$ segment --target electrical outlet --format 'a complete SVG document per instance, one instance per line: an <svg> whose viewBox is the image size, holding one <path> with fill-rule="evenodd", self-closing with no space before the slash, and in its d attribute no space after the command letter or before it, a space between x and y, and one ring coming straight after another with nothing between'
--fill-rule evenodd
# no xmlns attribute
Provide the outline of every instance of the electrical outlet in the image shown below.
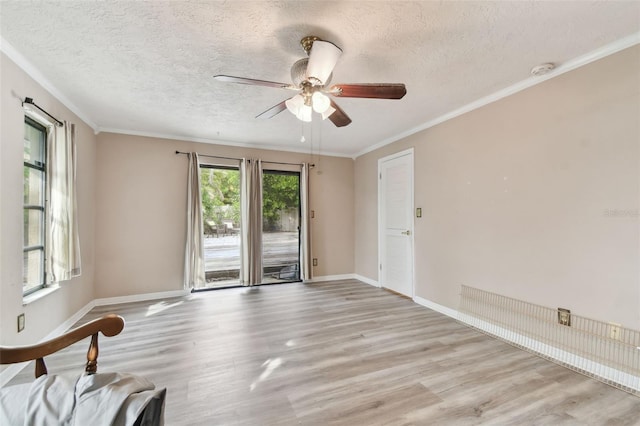
<svg viewBox="0 0 640 426"><path fill-rule="evenodd" d="M609 323L609 337L612 339L617 340L621 340L621 325L616 323Z"/></svg>
<svg viewBox="0 0 640 426"><path fill-rule="evenodd" d="M570 310L565 308L559 308L557 309L558 315L558 323L565 326L571 326L571 317Z"/></svg>
<svg viewBox="0 0 640 426"><path fill-rule="evenodd" d="M317 258L313 258L313 266L318 266L318 262Z"/></svg>
<svg viewBox="0 0 640 426"><path fill-rule="evenodd" d="M24 331L23 330L25 326L25 314L23 313L17 316L17 329L18 333L22 331Z"/></svg>

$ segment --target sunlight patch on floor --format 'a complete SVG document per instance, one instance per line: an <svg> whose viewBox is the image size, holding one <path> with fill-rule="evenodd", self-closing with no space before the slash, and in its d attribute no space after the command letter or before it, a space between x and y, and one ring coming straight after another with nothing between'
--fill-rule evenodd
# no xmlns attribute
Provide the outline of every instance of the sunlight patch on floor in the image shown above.
<svg viewBox="0 0 640 426"><path fill-rule="evenodd" d="M183 301L180 301L170 304L164 301L162 301L149 306L149 307L145 316L148 317L156 314L176 306L182 305Z"/></svg>
<svg viewBox="0 0 640 426"><path fill-rule="evenodd" d="M253 382L250 386L250 391L254 390L260 382L262 382L268 378L282 363L281 357L274 359L269 359L265 361L262 365L265 369L256 381Z"/></svg>

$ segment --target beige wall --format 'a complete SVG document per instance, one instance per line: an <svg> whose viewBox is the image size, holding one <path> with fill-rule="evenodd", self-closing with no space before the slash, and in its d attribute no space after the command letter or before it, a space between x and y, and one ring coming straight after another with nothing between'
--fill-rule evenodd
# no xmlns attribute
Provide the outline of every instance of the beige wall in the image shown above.
<svg viewBox="0 0 640 426"><path fill-rule="evenodd" d="M0 61L0 103L1 107L0 158L0 344L7 345L33 343L45 336L93 299L93 281L95 265L94 246L94 226L95 151L96 137L91 129L20 69L2 53ZM77 169L79 226L83 272L81 277L62 283L59 290L26 306L22 305L23 189L23 156L24 114L20 101L26 97L32 97L37 104L60 119L76 123L78 164ZM16 317L21 313L25 313L26 324L23 332L17 334Z"/></svg>
<svg viewBox="0 0 640 426"><path fill-rule="evenodd" d="M314 276L340 275L353 273L354 244L353 227L353 160L346 158L313 156L313 161L309 161L309 155L134 136L105 133L98 136L98 160L96 232L96 256L99 260L96 273L96 297L109 297L177 290L182 288L184 265L184 252L186 225L186 206L187 156L174 154L176 150L204 154L235 157L253 157L265 160L291 162L312 162L317 164L310 177L310 208L316 212L312 223L312 256L318 258L318 266L314 268Z"/></svg>
<svg viewBox="0 0 640 426"><path fill-rule="evenodd" d="M454 309L458 308L460 285L464 284L551 307L567 307L577 314L640 329L640 129L640 46L636 46L563 75L357 158L355 166L356 222L355 273L377 281L377 218L377 159L409 147L415 147L415 206L423 208L423 217L415 220L416 295Z"/></svg>

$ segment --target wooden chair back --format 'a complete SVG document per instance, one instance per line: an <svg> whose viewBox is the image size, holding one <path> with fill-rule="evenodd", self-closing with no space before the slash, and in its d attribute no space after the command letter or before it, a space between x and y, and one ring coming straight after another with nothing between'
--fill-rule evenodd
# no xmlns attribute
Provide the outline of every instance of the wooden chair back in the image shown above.
<svg viewBox="0 0 640 426"><path fill-rule="evenodd" d="M47 369L44 361L44 357L56 352L73 344L91 335L91 340L87 356L87 360L85 371L89 374L95 374L97 371L97 360L99 351L98 346L98 333L101 332L104 336L111 337L120 333L124 327L124 319L120 316L114 314L110 314L92 321L86 324L69 331L60 336L35 345L15 347L0 347L0 364L11 364L35 360L35 377L37 378L47 373Z"/></svg>

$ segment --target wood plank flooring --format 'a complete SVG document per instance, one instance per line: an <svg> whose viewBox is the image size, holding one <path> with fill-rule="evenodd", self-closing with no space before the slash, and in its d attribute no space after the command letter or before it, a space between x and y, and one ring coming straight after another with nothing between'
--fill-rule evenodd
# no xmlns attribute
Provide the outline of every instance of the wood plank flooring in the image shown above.
<svg viewBox="0 0 640 426"><path fill-rule="evenodd" d="M108 313L119 313L127 321L122 335L100 339L99 371L119 371L140 374L168 389L165 413L166 425L505 425L640 425L640 399L491 338L402 297L353 280L311 284L286 284L248 289L230 289L194 294L186 297L94 308L79 324ZM46 359L51 373L82 372L88 339ZM32 380L33 370L30 366L13 380L12 384Z"/></svg>

